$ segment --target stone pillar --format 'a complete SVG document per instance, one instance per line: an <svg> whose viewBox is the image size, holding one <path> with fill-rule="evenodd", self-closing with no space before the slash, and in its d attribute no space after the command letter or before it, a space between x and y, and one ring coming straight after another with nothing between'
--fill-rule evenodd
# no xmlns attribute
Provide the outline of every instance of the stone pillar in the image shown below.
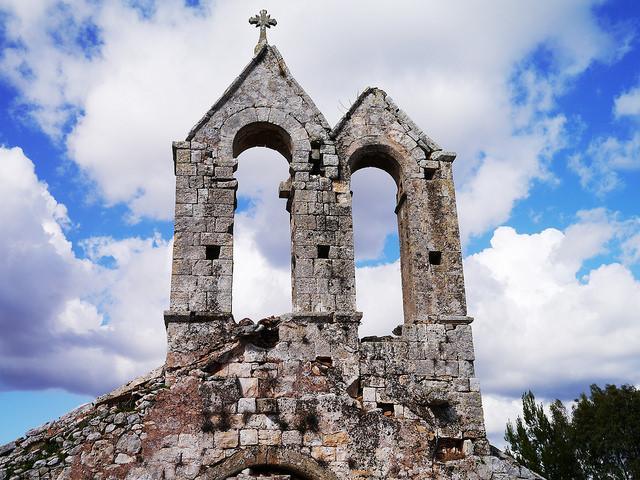
<svg viewBox="0 0 640 480"><path fill-rule="evenodd" d="M233 176L236 161L223 161L214 159L203 143L193 142L174 142L174 151L176 182L176 203L174 245L171 288L170 310L174 313L191 313L230 314L232 301L233 245L233 221L237 183Z"/></svg>
<svg viewBox="0 0 640 480"><path fill-rule="evenodd" d="M427 245L429 252L428 264L431 274L431 283L430 314L440 323L465 323L471 321L467 314L460 236L452 169L455 153L449 152L437 151L432 153L427 163L433 170L426 167L424 185L428 207L427 226L429 233L429 241Z"/></svg>
<svg viewBox="0 0 640 480"><path fill-rule="evenodd" d="M438 151L433 153L420 174L414 174L403 179L402 188L399 192L397 209L399 230L405 323L466 322L466 305L461 250L451 165L456 154Z"/></svg>
<svg viewBox="0 0 640 480"><path fill-rule="evenodd" d="M291 214L292 254L292 281L293 309L295 313L340 311L355 312L355 280L350 193L346 183L338 181L337 157L333 144L313 144L311 153L312 163L292 164L293 180L286 191L281 190L281 195L289 197L289 207ZM309 171L314 168L314 161L318 171Z"/></svg>

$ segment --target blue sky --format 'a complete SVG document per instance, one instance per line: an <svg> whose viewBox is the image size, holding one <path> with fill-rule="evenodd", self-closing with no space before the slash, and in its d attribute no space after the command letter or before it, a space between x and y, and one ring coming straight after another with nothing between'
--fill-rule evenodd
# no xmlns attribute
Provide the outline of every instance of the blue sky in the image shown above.
<svg viewBox="0 0 640 480"><path fill-rule="evenodd" d="M640 383L640 208L640 4L631 0L467 3L402 1L390 5L333 1L311 6L291 1L244 2L107 2L80 0L31 2L0 0L0 185L3 259L0 264L0 377L0 444L162 363L164 354L163 309L167 306L172 225L173 181L170 141L182 139L250 59L257 34L245 20L265 6L280 22L269 34L295 76L333 125L367 85L381 86L443 148L456 151L455 176L464 249L466 282L488 427L493 441L500 443L505 420L517 413L519 393L530 388L544 399L570 400L593 382ZM286 162L275 152L254 148L240 157L233 312L242 317L279 313L289 308L288 221L276 187L287 174ZM393 209L395 184L384 172L366 169L353 176L359 308L365 313L362 334L385 334L401 321L397 234ZM307 30L309 16L319 18L324 28Z"/></svg>

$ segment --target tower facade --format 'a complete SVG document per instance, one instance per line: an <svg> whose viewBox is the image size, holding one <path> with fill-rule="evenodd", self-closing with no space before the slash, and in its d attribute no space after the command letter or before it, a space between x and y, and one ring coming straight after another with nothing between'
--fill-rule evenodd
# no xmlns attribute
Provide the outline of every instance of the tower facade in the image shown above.
<svg viewBox="0 0 640 480"><path fill-rule="evenodd" d="M471 320L467 315L452 167L455 154L444 151L418 128L384 91L368 87L333 129L289 71L277 49L266 44L266 35L250 63L183 141L172 143L176 184L175 228L170 307L164 315L169 346L164 366L0 449L0 480L11 478L100 479L307 479L540 479L491 447L486 438L479 385L475 375ZM234 216L237 184L234 174L240 153L258 145L279 151L289 162L289 176L278 187L291 219L291 271L293 311L254 322L233 320L232 304ZM350 181L352 173L367 166L388 171L397 185L396 209L400 242L404 320L393 336L358 338L361 315L357 310ZM263 14L254 22L263 29L276 23Z"/></svg>

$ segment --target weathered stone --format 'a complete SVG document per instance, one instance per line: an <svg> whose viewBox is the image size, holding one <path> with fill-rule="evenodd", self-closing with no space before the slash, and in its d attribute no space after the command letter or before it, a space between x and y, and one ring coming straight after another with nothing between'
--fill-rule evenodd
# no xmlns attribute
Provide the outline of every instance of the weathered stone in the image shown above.
<svg viewBox="0 0 640 480"><path fill-rule="evenodd" d="M134 462L135 460L134 458L126 454L122 453L118 453L116 456L114 463L119 465L122 464L126 464Z"/></svg>
<svg viewBox="0 0 640 480"><path fill-rule="evenodd" d="M116 448L119 452L122 452L135 455L141 450L141 441L138 435L132 433L123 435L117 443Z"/></svg>
<svg viewBox="0 0 640 480"><path fill-rule="evenodd" d="M229 448L233 448L237 447L238 443L238 431L229 431L227 432L215 432L215 438L214 443L216 447L224 449Z"/></svg>

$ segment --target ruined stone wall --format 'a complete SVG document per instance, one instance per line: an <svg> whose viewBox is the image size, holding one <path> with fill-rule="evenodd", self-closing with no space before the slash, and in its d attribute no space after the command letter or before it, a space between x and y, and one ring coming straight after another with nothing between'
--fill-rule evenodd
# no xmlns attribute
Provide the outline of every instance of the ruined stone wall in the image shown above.
<svg viewBox="0 0 640 480"><path fill-rule="evenodd" d="M290 315L257 323L218 320L221 337L214 348L185 352L179 363L158 370L35 432L0 450L0 479L30 478L51 479L231 479L235 478L366 479L424 478L457 479L539 479L488 447L483 430L477 381L471 376L473 353L468 326L410 325L399 337L357 340L358 317L318 314L309 316Z"/></svg>

